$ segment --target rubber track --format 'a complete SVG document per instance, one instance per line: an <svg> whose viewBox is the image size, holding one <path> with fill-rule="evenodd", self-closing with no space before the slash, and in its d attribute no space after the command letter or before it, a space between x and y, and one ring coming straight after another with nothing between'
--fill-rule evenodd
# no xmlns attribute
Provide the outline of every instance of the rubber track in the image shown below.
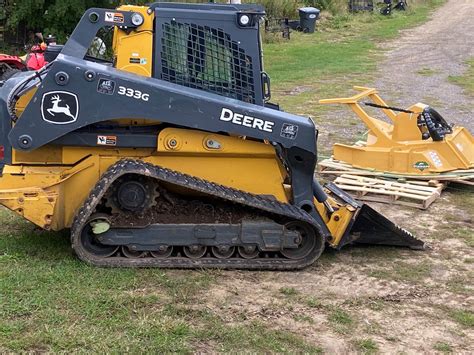
<svg viewBox="0 0 474 355"><path fill-rule="evenodd" d="M300 269L310 265L320 256L324 248L324 240L321 248L317 248L305 258L297 260L282 258L264 258L248 259L238 258L222 259L212 258L190 259L185 257L153 258L139 258L111 257L105 258L97 257L83 250L80 241L80 234L83 228L108 189L116 179L126 174L137 174L150 177L225 200L258 210L263 214L290 221L300 221L311 225L319 237L323 235L320 227L311 216L301 209L294 206L217 184L198 178L137 160L126 159L117 162L106 171L96 185L83 205L75 216L71 230L71 237L72 247L80 259L95 266L108 267L149 267L172 268L212 268L235 269L270 270L291 270Z"/></svg>

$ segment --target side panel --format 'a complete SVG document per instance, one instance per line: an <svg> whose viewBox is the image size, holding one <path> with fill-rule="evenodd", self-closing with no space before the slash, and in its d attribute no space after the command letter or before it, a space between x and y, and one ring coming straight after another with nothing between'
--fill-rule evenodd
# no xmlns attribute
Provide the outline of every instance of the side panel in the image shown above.
<svg viewBox="0 0 474 355"><path fill-rule="evenodd" d="M286 178L286 172L276 157L274 148L270 145L237 138L187 130L169 128L162 131L157 139L157 149L151 152L147 149L99 149L63 147L63 161L62 166L50 167L34 165L6 166L4 175L0 180L0 203L33 222L42 228L57 230L69 227L76 212L101 176L111 165L124 158L135 158L157 165L251 193L270 196L282 202L288 202L288 197L283 183ZM77 161L87 154L91 155L79 163L69 167L64 165ZM210 139L215 143L209 148ZM177 143L170 145L171 139Z"/></svg>

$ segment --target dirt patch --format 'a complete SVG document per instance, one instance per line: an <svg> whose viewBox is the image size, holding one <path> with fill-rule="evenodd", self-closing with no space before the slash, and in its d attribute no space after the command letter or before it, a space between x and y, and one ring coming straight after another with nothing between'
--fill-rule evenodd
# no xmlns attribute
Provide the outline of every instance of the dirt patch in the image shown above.
<svg viewBox="0 0 474 355"><path fill-rule="evenodd" d="M303 93L312 91L314 87L310 86L297 86L289 90L282 91L283 94L288 95L298 95Z"/></svg>
<svg viewBox="0 0 474 355"><path fill-rule="evenodd" d="M383 352L389 353L410 351L431 352L437 342L446 342L459 351L467 351L474 340L474 332L460 326L446 315L445 309L473 309L474 298L466 295L472 291L472 281L467 281L465 293L458 293L450 289L450 281L464 270L463 257L455 258L445 257L443 252L448 251L474 258L474 251L458 239L448 239L442 242L432 240L433 249L425 252L382 248L349 248L337 253L327 252L317 264L303 271L295 273L265 272L257 273L235 272L225 272L215 286L199 297L206 300L206 307L216 314L227 324L240 324L257 320L263 322L272 328L289 331L304 337L306 341L318 346L331 353L343 353L354 350L354 344L357 340L369 338L375 341ZM350 321L339 324L330 319L335 311L350 315ZM418 267L431 266L418 276ZM409 275L412 266L415 277ZM385 270L386 274L380 274L380 270ZM421 228L415 231L421 235Z"/></svg>

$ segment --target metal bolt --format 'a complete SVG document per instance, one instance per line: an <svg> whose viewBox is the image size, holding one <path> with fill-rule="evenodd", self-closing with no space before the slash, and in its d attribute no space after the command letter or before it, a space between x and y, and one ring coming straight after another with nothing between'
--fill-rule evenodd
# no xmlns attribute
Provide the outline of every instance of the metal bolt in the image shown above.
<svg viewBox="0 0 474 355"><path fill-rule="evenodd" d="M169 142L169 146L173 148L177 146L177 141L175 139L171 139Z"/></svg>
<svg viewBox="0 0 474 355"><path fill-rule="evenodd" d="M218 141L212 139L208 139L207 141L206 139L206 147L210 149L220 149L221 147L221 143Z"/></svg>

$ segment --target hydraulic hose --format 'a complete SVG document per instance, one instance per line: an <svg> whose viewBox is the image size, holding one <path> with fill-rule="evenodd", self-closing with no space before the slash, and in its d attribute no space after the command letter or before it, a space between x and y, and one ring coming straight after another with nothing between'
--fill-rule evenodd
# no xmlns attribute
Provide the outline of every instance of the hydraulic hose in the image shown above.
<svg viewBox="0 0 474 355"><path fill-rule="evenodd" d="M325 192L323 188L315 178L313 178L312 186L313 194L316 199L319 203L323 203L326 208L331 215L334 211L334 210L328 201L328 196Z"/></svg>

